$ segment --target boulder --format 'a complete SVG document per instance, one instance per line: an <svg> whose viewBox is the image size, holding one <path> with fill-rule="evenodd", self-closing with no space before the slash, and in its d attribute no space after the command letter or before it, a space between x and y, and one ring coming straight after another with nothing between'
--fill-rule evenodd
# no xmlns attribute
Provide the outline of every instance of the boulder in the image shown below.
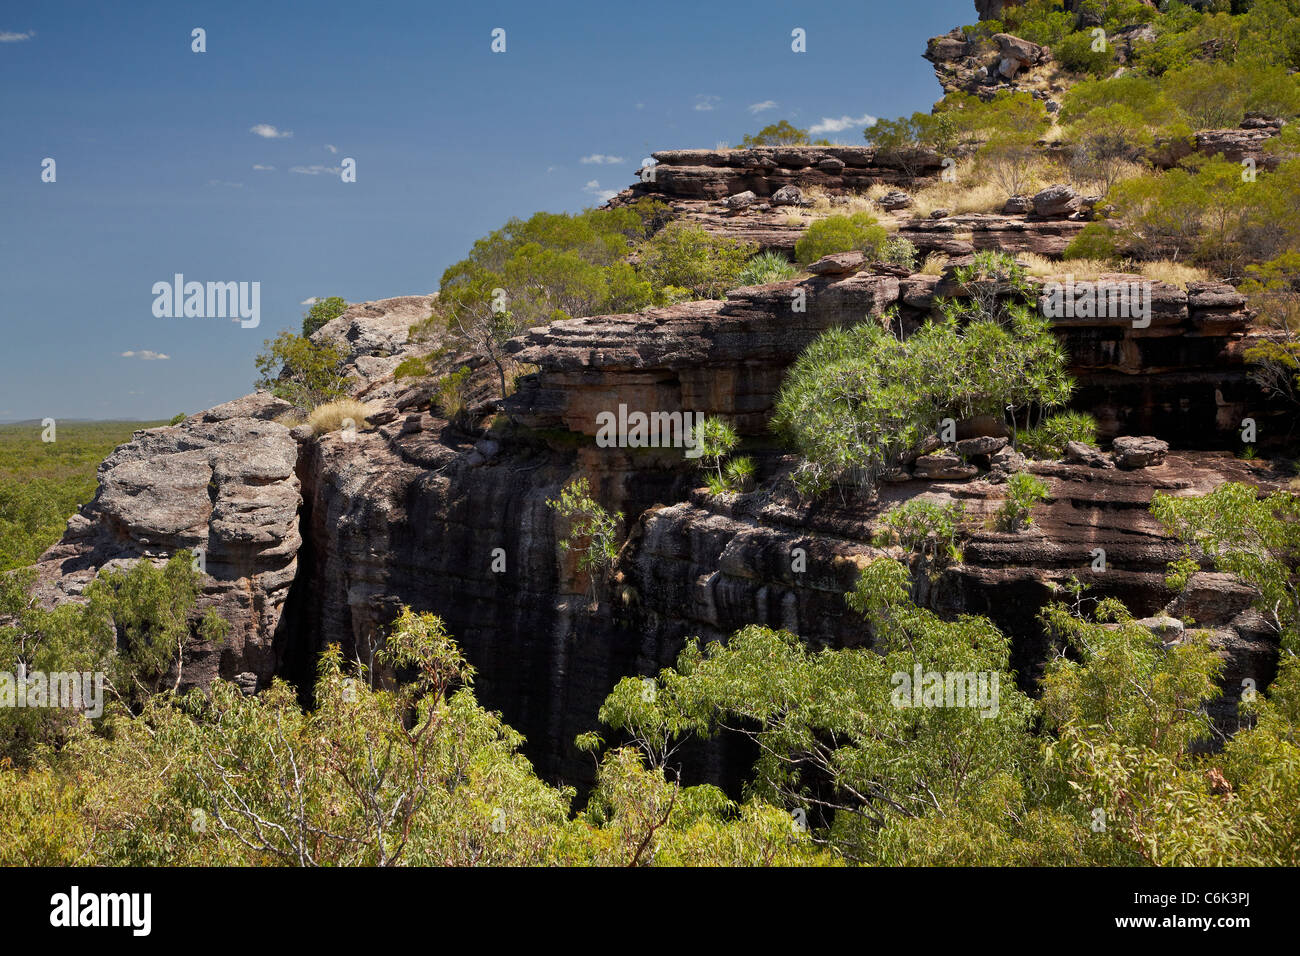
<svg viewBox="0 0 1300 956"><path fill-rule="evenodd" d="M1158 615L1150 617L1142 618L1135 622L1144 627L1167 643L1181 638L1185 629L1182 621L1177 618L1166 615Z"/></svg>
<svg viewBox="0 0 1300 956"><path fill-rule="evenodd" d="M860 251L850 251L827 255L807 266L807 271L815 275L836 276L848 275L859 271L865 262L865 255Z"/></svg>
<svg viewBox="0 0 1300 956"><path fill-rule="evenodd" d="M729 209L736 210L744 209L753 204L757 197L753 191L747 190L728 197L724 200L725 204Z"/></svg>
<svg viewBox="0 0 1300 956"><path fill-rule="evenodd" d="M1033 202L1031 197L1019 195L1009 197L1004 206L1002 211L1003 215L1024 215L1029 213L1033 208Z"/></svg>
<svg viewBox="0 0 1300 956"><path fill-rule="evenodd" d="M802 191L798 186L792 185L785 185L776 190L771 197L771 205L776 206L801 205L804 203L804 197Z"/></svg>
<svg viewBox="0 0 1300 956"><path fill-rule="evenodd" d="M881 197L877 202L883 209L890 211L912 207L913 202L911 196L904 192L898 190L894 190Z"/></svg>
<svg viewBox="0 0 1300 956"><path fill-rule="evenodd" d="M998 73L1009 80L1022 70L1036 65L1047 59L1046 48L1027 40L1005 33L993 34L992 40L998 44L1000 57Z"/></svg>
<svg viewBox="0 0 1300 956"><path fill-rule="evenodd" d="M954 447L958 454L967 457L982 455L991 455L1003 449L1008 443L1008 439L1004 437L988 436L978 436L957 441Z"/></svg>
<svg viewBox="0 0 1300 956"><path fill-rule="evenodd" d="M1046 188L1035 194L1032 200L1035 215L1044 218L1065 218L1077 212L1081 204L1080 196L1072 187L1062 184L1056 184Z"/></svg>
<svg viewBox="0 0 1300 956"><path fill-rule="evenodd" d="M1099 450L1086 444L1075 441L1069 441L1066 446L1064 459L1067 463L1085 465L1095 468L1107 469L1115 467L1113 462Z"/></svg>
<svg viewBox="0 0 1300 956"><path fill-rule="evenodd" d="M917 458L913 466L913 472L916 478L928 480L964 480L974 477L979 470L974 466L964 464L958 456L951 452L941 451Z"/></svg>
<svg viewBox="0 0 1300 956"><path fill-rule="evenodd" d="M1121 468L1128 469L1144 468L1162 463L1169 449L1168 442L1149 436L1122 436L1115 439L1112 446L1112 454L1116 464Z"/></svg>
<svg viewBox="0 0 1300 956"><path fill-rule="evenodd" d="M987 480L997 483L1007 480L1011 475L1025 470L1027 466L1027 461L1024 455L1007 445L990 456L990 472Z"/></svg>

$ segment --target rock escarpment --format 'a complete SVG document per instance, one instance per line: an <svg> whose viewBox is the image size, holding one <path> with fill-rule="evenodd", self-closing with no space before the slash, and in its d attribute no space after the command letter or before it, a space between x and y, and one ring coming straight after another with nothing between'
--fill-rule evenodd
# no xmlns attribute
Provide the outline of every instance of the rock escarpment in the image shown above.
<svg viewBox="0 0 1300 956"><path fill-rule="evenodd" d="M763 443L769 414L786 367L820 331L897 310L903 326L918 324L953 281L945 276L877 274L857 258L845 257L828 275L732 291L725 301L694 302L632 315L570 320L531 330L514 342L515 358L535 365L489 430L456 427L430 411L428 385L392 377L403 357L427 350L408 343L405 329L428 313L428 296L359 304L318 334L346 344L358 398L367 403L372 428L317 436L275 423L285 406L266 395L248 396L174 426L140 433L103 463L99 493L40 564L46 599L72 601L97 568L189 547L205 548L208 574L201 608L214 607L234 625L225 646L201 649L187 666L187 682L239 676L250 691L278 673L308 684L317 655L330 642L366 663L401 605L441 614L478 672L477 692L528 737L528 754L553 778L584 783L592 765L571 746L574 736L595 726L598 705L620 677L666 667L690 637L721 638L747 623L788 627L810 641L835 646L870 644L871 636L842 601L862 563L881 552L871 544L883 507L916 496L963 501L979 523L1004 497L994 473L962 482L902 474L873 501L798 502L782 480L794 461ZM978 529L959 563L922 594L942 613L987 613L1014 636L1017 668L1028 682L1049 652L1034 614L1060 583L1075 575L1147 616L1190 616L1227 660L1227 675L1268 681L1274 648L1244 589L1226 576L1202 573L1181 599L1164 584L1164 564L1177 553L1145 510L1155 490L1199 494L1228 479L1268 484L1267 470L1219 453L1186 451L1198 445L1221 448L1254 398L1238 359L1249 315L1228 287L1157 288L1149 327L1092 319L1061 320L1057 327L1073 357L1084 400L1111 434L1156 434L1175 446L1163 458L1146 442L1117 449L1130 468L1035 462L1051 493L1030 531L1012 535ZM697 467L677 449L597 448L594 415L622 404L641 409L678 409L727 415L758 444L759 486L748 496L714 498L700 491ZM622 515L626 539L613 583L594 604L589 582L558 544L566 529L545 502L574 477L588 477L599 500ZM714 779L731 779L726 751L703 750L696 770ZM1106 550L1106 571L1092 570L1097 547ZM796 547L806 553L800 571L791 562Z"/></svg>
<svg viewBox="0 0 1300 956"><path fill-rule="evenodd" d="M951 266L945 276L874 274L868 270L734 290L725 301L696 302L625 316L605 316L572 320L529 330L514 343L518 360L540 366L541 372L524 380L509 406L513 415L532 428L564 428L579 434L596 435L596 415L623 402L642 409L685 409L728 416L743 434L762 435L786 369L817 335L831 327L852 324L897 306L903 326L913 328L932 310L936 299L956 293ZM1157 434L1185 447L1230 448L1242 418L1266 413L1239 357L1248 339L1245 299L1227 284L1193 283L1188 289L1152 282L1150 325L1122 317L1063 317L1054 322L1080 386L1078 404L1097 415L1105 435ZM1141 276L1101 276L1111 283L1144 282Z"/></svg>

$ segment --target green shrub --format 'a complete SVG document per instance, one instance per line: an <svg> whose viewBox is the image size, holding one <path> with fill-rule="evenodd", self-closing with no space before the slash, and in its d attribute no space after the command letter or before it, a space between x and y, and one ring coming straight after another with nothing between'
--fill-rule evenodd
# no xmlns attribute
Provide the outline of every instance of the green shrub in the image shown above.
<svg viewBox="0 0 1300 956"><path fill-rule="evenodd" d="M706 477L712 494L734 490L728 476L724 472L724 459L738 445L739 437L732 425L724 419L714 416L708 416L700 419L696 424L694 438L699 455L700 467L712 473Z"/></svg>
<svg viewBox="0 0 1300 956"><path fill-rule="evenodd" d="M705 298L719 298L729 289L737 286L747 262L755 253L755 245L748 243L741 243L711 234L699 225L676 220L640 245L638 253L640 271L656 288L679 287L690 289L695 295Z"/></svg>
<svg viewBox="0 0 1300 956"><path fill-rule="evenodd" d="M1017 433L1017 448L1026 454L1039 459L1057 459L1063 456L1067 442L1074 441L1095 447L1097 440L1098 424L1091 414L1073 411L1048 416L1046 420L1034 427Z"/></svg>
<svg viewBox="0 0 1300 956"><path fill-rule="evenodd" d="M870 213L860 212L849 215L833 215L814 222L797 242L795 248L796 259L802 265L806 265L826 255L857 250L863 251L870 258L877 258L889 235Z"/></svg>
<svg viewBox="0 0 1300 956"><path fill-rule="evenodd" d="M347 309L348 303L341 297L333 296L315 301L304 315L302 329L302 335L307 338L330 321L339 316Z"/></svg>
<svg viewBox="0 0 1300 956"><path fill-rule="evenodd" d="M255 383L258 388L268 390L277 397L289 402L300 410L307 411L317 406L347 396L352 381L344 371L345 354L340 347L332 342L317 343L306 337L283 331L273 340L265 340L264 349L256 358L255 364L262 377Z"/></svg>
<svg viewBox="0 0 1300 956"><path fill-rule="evenodd" d="M1088 31L1077 31L1063 38L1052 48L1055 59L1068 70L1077 73L1093 75L1101 75L1109 72L1115 68L1115 49L1108 41L1103 48L1093 49L1101 46Z"/></svg>
<svg viewBox="0 0 1300 956"><path fill-rule="evenodd" d="M894 120L880 119L864 130L864 138L877 149L878 158L901 169L908 178L916 178L928 166L935 163L936 155L951 152L958 143L958 131L954 116L949 110L932 113L917 112L908 117L900 117Z"/></svg>
<svg viewBox="0 0 1300 956"><path fill-rule="evenodd" d="M881 261L906 268L910 270L915 270L918 258L918 250L915 244L903 237L891 236L882 245L878 254Z"/></svg>
<svg viewBox="0 0 1300 956"><path fill-rule="evenodd" d="M742 143L744 147L769 146L806 145L810 143L809 135L807 130L794 127L790 122L784 120L763 127L757 134L747 135L743 138Z"/></svg>
<svg viewBox="0 0 1300 956"><path fill-rule="evenodd" d="M599 585L612 568L617 557L619 545L617 536L618 516L608 511L593 498L587 478L579 478L568 483L562 490L558 499L548 500L547 505L570 523L568 533L560 539L560 548L565 551L575 551L578 555L578 569L590 575L594 597L599 593Z"/></svg>
<svg viewBox="0 0 1300 956"><path fill-rule="evenodd" d="M394 370L394 379L426 377L431 374L431 370L428 356L409 356L400 362Z"/></svg>
<svg viewBox="0 0 1300 956"><path fill-rule="evenodd" d="M821 336L793 363L777 399L772 426L798 450L804 460L793 476L801 491L814 495L840 482L871 488L880 472L894 466L900 454L915 449L941 419L1010 414L1014 426L1019 410L1047 410L1064 405L1074 386L1066 372L1066 357L1047 320L1024 304L1031 291L1023 267L1007 254L981 253L954 273L965 298L940 302L941 318L928 322L904 341L888 331L891 314L849 329L832 329Z"/></svg>
<svg viewBox="0 0 1300 956"><path fill-rule="evenodd" d="M495 364L503 398L507 390L503 341L525 328L563 318L634 311L660 300L651 279L627 261L630 247L652 235L667 220L668 206L646 198L630 206L568 214L538 213L526 220L513 218L503 227L476 241L469 255L443 272L439 293L430 317L412 328L413 339L450 337Z"/></svg>
<svg viewBox="0 0 1300 956"><path fill-rule="evenodd" d="M470 373L469 366L463 366L442 377L437 381L435 394L431 405L449 421L455 421L466 411L466 402Z"/></svg>
<svg viewBox="0 0 1300 956"><path fill-rule="evenodd" d="M1115 258L1117 252L1113 226L1104 222L1091 222L1086 225L1067 246L1062 255L1065 260L1075 259L1108 260Z"/></svg>
<svg viewBox="0 0 1300 956"><path fill-rule="evenodd" d="M962 523L966 517L965 506L960 502L942 504L922 499L915 499L892 506L882 517L883 529L876 535L873 543L879 548L895 543L916 556L923 568L938 568L950 562L962 560L958 543Z"/></svg>
<svg viewBox="0 0 1300 956"><path fill-rule="evenodd" d="M724 470L724 477L730 489L736 491L746 491L750 489L756 473L756 465L752 458L747 456L742 456L728 460Z"/></svg>
<svg viewBox="0 0 1300 956"><path fill-rule="evenodd" d="M1044 481L1026 472L1019 472L1010 476L1006 484L1007 497L996 513L995 522L1000 531L1015 532L1032 524L1031 512L1034 505L1048 498L1048 487Z"/></svg>
<svg viewBox="0 0 1300 956"><path fill-rule="evenodd" d="M742 286L760 285L792 279L799 274L798 268L787 260L781 253L769 250L756 255L748 261L736 280Z"/></svg>

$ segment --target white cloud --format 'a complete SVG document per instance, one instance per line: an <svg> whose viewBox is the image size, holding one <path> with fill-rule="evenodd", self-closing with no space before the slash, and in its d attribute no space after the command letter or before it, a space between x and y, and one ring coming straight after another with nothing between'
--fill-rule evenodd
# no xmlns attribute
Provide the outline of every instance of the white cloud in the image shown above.
<svg viewBox="0 0 1300 956"><path fill-rule="evenodd" d="M610 165L619 164L626 162L625 158L611 155L595 153L587 156L581 157L580 162L584 164Z"/></svg>
<svg viewBox="0 0 1300 956"><path fill-rule="evenodd" d="M326 144L324 148L332 154L338 154L338 147L334 145L330 144Z"/></svg>
<svg viewBox="0 0 1300 956"><path fill-rule="evenodd" d="M16 32L0 31L0 43L4 43L21 42L29 40L36 36L36 31L31 31L20 33Z"/></svg>
<svg viewBox="0 0 1300 956"><path fill-rule="evenodd" d="M301 302L300 305L304 305L308 306L313 305L320 300L316 297L309 297Z"/></svg>
<svg viewBox="0 0 1300 956"><path fill-rule="evenodd" d="M261 164L255 164L251 167L255 170L264 171L270 171L275 170L276 167L273 165Z"/></svg>
<svg viewBox="0 0 1300 956"><path fill-rule="evenodd" d="M318 164L314 164L309 166L298 165L290 167L289 172L306 175L319 175L323 173L328 173L336 175L341 174L341 167L329 167Z"/></svg>
<svg viewBox="0 0 1300 956"><path fill-rule="evenodd" d="M602 201L607 201L617 195L618 190L603 189L598 181L594 179L587 182L584 187L584 191L599 198Z"/></svg>
<svg viewBox="0 0 1300 956"><path fill-rule="evenodd" d="M695 97L697 101L693 108L697 111L712 111L717 103L721 102L721 96L700 94Z"/></svg>
<svg viewBox="0 0 1300 956"><path fill-rule="evenodd" d="M250 132L260 137L268 139L291 138L293 135L292 131L281 131L273 125L262 123L250 127Z"/></svg>
<svg viewBox="0 0 1300 956"><path fill-rule="evenodd" d="M809 134L818 135L826 133L837 133L853 127L861 127L872 126L877 122L877 118L869 114L865 114L860 117L852 117L845 115L838 118L823 117L821 121L812 125L809 129Z"/></svg>
<svg viewBox="0 0 1300 956"><path fill-rule="evenodd" d="M776 101L770 100L764 101L752 104L747 108L750 113L756 115L762 112L776 108L780 105Z"/></svg>
<svg viewBox="0 0 1300 956"><path fill-rule="evenodd" d="M158 352L151 350L129 350L121 353L121 357L126 358L136 358L147 361L162 360L169 360L170 356L164 353Z"/></svg>

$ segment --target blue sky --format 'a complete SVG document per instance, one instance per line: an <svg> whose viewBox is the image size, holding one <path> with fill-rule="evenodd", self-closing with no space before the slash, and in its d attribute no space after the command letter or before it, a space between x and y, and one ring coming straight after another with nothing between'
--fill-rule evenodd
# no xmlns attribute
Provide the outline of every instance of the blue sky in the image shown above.
<svg viewBox="0 0 1300 956"><path fill-rule="evenodd" d="M160 418L201 409L251 391L254 355L279 329L299 327L308 297L338 295L352 301L434 291L443 268L462 257L473 241L516 215L581 209L632 183L640 159L656 149L735 143L767 122L785 118L807 128L849 118L859 122L821 135L860 144L863 118L927 109L942 93L921 53L927 38L975 19L971 0L828 2L805 7L779 2L536 3L340 2L102 3L7 0L0 9L0 217L0 418ZM189 280L261 282L261 326L253 330L222 319L154 317L152 285L177 273ZM343 183L334 171L346 156L356 160L356 183ZM790 33L797 26L807 33L807 53L790 52ZM491 53L491 30L506 30L506 53ZM194 27L205 29L207 53L190 51ZM56 160L56 182L40 181L45 157Z"/></svg>

